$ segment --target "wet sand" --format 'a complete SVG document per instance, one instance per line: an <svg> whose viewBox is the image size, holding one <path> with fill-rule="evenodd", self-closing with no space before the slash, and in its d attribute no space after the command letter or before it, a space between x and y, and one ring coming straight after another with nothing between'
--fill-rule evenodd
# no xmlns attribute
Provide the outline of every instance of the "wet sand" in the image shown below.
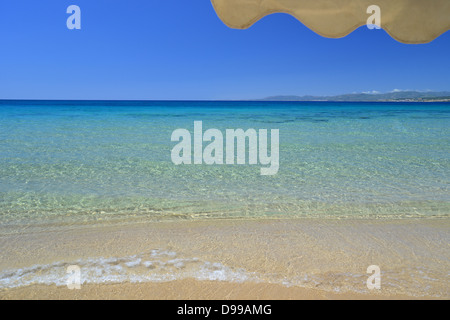
<svg viewBox="0 0 450 320"><path fill-rule="evenodd" d="M29 285L0 290L0 299L416 299L431 298L446 299L450 297L448 275L450 268L449 236L450 224L448 219L404 219L400 220L334 219L262 219L258 220L208 220L204 221L140 222L121 224L104 223L84 225L56 226L52 225L26 228L0 227L0 270L16 270L37 265L46 265L58 262L69 265L89 258L102 257L126 257L161 250L173 252L173 258L185 263L180 267L166 264L149 272L173 276L172 280L156 282L88 283L83 283L80 290L70 290L64 286L52 284ZM381 290L369 290L366 285L367 269L371 265L379 265L381 270ZM205 264L212 265L218 264L222 269L209 274L221 274L214 280L198 276ZM140 268L130 265L126 272L139 273ZM249 277L243 279L237 277L244 274Z"/></svg>
<svg viewBox="0 0 450 320"><path fill-rule="evenodd" d="M236 283L209 281L199 281L191 279L159 283L149 283L135 284L125 283L119 284L87 285L78 290L70 290L64 287L37 285L26 288L21 288L1 291L1 299L48 300L173 300L386 300L394 300L427 299L427 297L413 297L405 295L384 295L379 293L367 294L346 293L340 294L333 293L322 290L310 289L297 287L287 288L281 285L273 284Z"/></svg>

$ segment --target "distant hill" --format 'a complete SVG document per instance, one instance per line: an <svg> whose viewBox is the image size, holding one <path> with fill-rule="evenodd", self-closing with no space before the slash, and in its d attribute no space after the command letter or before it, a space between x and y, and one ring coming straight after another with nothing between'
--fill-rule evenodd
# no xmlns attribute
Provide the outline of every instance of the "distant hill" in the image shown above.
<svg viewBox="0 0 450 320"><path fill-rule="evenodd" d="M436 92L402 91L394 91L396 92L369 94L371 93L363 93L347 94L332 96L313 96L309 95L303 96L273 96L262 99L264 101L339 101L362 102L397 101L415 101L419 102L424 101L450 101L450 91Z"/></svg>

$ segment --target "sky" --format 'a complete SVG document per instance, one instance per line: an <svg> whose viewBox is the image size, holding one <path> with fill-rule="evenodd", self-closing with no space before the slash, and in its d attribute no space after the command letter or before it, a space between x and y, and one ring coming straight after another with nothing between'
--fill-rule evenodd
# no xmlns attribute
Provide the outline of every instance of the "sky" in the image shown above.
<svg viewBox="0 0 450 320"><path fill-rule="evenodd" d="M426 90L441 91L450 90L450 31L428 44L412 45L399 43L382 30L370 30L364 26L344 38L332 39L318 35L288 14L275 14L265 17L246 30L230 29L218 18L209 0L8 0L1 0L0 5L0 99L57 99L178 100L256 99L277 95L331 95L359 92L389 92L395 90ZM81 7L81 30L69 30L66 25L67 9L71 4Z"/></svg>

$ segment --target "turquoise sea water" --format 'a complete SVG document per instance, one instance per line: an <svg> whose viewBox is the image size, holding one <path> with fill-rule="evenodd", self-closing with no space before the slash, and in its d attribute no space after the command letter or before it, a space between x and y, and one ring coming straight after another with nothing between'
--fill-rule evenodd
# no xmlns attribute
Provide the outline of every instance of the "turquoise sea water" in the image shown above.
<svg viewBox="0 0 450 320"><path fill-rule="evenodd" d="M449 216L450 209L450 103L351 103L303 102L98 102L1 101L0 106L0 223L4 225L15 224L59 222L81 222L112 219L181 219L251 217L367 217L388 218ZM203 129L276 129L280 131L280 169L275 176L260 176L261 165L174 165L171 161L171 150L176 143L170 141L174 129L183 128L193 131L194 121L203 121Z"/></svg>

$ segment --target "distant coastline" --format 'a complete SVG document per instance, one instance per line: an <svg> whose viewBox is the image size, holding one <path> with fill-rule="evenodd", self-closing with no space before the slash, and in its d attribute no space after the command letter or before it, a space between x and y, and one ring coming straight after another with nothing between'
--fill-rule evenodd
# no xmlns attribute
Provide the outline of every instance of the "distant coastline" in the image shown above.
<svg viewBox="0 0 450 320"><path fill-rule="evenodd" d="M316 101L339 102L450 102L450 92L446 91L436 92L431 91L427 92L411 91L393 91L395 92L383 93L358 93L346 94L331 96L314 96L308 95L304 96L286 95L273 96L260 99L262 101Z"/></svg>

